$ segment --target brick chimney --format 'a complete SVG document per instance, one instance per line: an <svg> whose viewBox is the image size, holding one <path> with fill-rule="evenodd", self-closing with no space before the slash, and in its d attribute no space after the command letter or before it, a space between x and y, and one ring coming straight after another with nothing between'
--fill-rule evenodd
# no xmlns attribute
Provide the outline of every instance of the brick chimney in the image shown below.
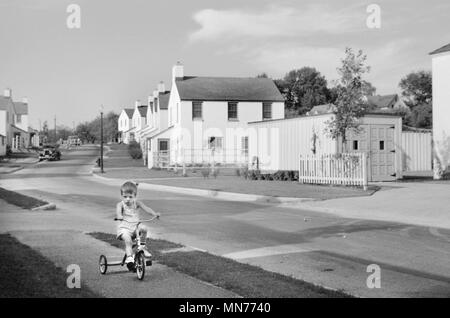
<svg viewBox="0 0 450 318"><path fill-rule="evenodd" d="M160 93L164 93L165 91L165 85L163 81L161 81L158 85L158 92Z"/></svg>
<svg viewBox="0 0 450 318"><path fill-rule="evenodd" d="M172 71L172 79L174 82L176 78L180 78L184 77L184 68L182 64L178 61L176 65L173 66Z"/></svg>
<svg viewBox="0 0 450 318"><path fill-rule="evenodd" d="M7 97L12 98L12 90L10 88L6 88L4 91L4 97Z"/></svg>

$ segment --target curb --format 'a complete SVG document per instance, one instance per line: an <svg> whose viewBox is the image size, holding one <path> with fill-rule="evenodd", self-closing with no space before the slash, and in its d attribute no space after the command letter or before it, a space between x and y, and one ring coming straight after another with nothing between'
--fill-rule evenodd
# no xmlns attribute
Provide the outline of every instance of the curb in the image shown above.
<svg viewBox="0 0 450 318"><path fill-rule="evenodd" d="M313 201L317 199L309 198L283 197L278 197L262 195L249 194L237 193L214 190L210 190L191 188L178 187L145 183L143 182L139 183L139 187L149 190L161 191L168 192L212 198L227 201L253 202L271 204L281 204L285 203L296 204ZM92 170L91 172L94 177L104 181L115 181L120 185L123 181L119 179L114 179L100 176Z"/></svg>
<svg viewBox="0 0 450 318"><path fill-rule="evenodd" d="M24 169L24 168L22 165L21 167L17 167L10 170L4 172L0 172L0 174L8 174L13 173L20 170Z"/></svg>
<svg viewBox="0 0 450 318"><path fill-rule="evenodd" d="M48 210L55 210L56 208L56 204L52 203L48 203L48 204L38 207L32 209L32 211L39 211L43 210L47 211Z"/></svg>

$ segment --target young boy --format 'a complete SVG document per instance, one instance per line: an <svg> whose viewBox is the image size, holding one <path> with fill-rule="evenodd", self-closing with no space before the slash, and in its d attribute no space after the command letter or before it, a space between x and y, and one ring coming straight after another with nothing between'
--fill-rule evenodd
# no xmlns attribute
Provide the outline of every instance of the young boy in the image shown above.
<svg viewBox="0 0 450 318"><path fill-rule="evenodd" d="M117 229L117 238L122 239L125 243L125 250L127 257L125 262L126 262L128 268L132 268L134 261L132 254L132 242L135 235L136 226L140 220L138 211L140 209L154 216L159 217L160 215L141 202L136 200L137 192L137 184L127 181L121 187L121 191L122 201L117 204L116 209L116 219L121 221ZM138 227L141 238L144 238L142 241L143 243L149 234L149 230L147 226L141 223ZM146 246L143 249L145 257L150 257L151 255Z"/></svg>

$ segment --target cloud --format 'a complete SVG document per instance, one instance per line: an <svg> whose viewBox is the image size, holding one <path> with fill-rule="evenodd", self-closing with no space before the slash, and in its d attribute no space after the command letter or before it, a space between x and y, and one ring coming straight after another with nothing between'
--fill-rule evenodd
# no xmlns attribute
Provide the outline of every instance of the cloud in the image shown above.
<svg viewBox="0 0 450 318"><path fill-rule="evenodd" d="M338 34L355 31L365 26L366 13L364 7L349 7L337 10L327 6L314 4L301 9L292 7L271 5L258 12L252 12L240 9L225 10L207 9L202 10L195 13L193 18L201 27L190 35L190 41L212 40L248 37L262 38L273 37L296 37L308 35L309 37L312 33L321 32L332 34ZM355 22L359 19L361 23Z"/></svg>

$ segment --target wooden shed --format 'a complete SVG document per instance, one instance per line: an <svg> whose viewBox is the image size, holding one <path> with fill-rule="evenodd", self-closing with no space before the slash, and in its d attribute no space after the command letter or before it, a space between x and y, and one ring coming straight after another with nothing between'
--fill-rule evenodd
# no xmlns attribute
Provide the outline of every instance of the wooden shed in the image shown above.
<svg viewBox="0 0 450 318"><path fill-rule="evenodd" d="M276 120L269 120L249 123L249 129L253 132L249 134L249 157L253 165L257 159L260 170L266 172L273 172L283 170L298 171L300 156L308 155L335 154L344 152L341 140L332 139L329 134L328 123L334 116L333 112L318 115ZM367 154L368 181L391 181L402 177L401 135L402 129L402 121L401 117L385 114L368 114L360 119L360 131L357 133L348 131L345 152L351 153L356 152L363 152Z"/></svg>

